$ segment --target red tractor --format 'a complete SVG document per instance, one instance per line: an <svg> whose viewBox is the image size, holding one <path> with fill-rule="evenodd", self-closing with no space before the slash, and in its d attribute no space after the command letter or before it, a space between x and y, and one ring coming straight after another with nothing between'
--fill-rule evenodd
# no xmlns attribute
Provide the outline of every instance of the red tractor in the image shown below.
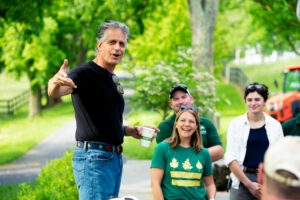
<svg viewBox="0 0 300 200"><path fill-rule="evenodd" d="M267 100L265 108L266 113L278 120L278 121L282 123L296 116L300 111L300 66L296 66L292 67L285 67L284 72L283 93L277 95Z"/></svg>

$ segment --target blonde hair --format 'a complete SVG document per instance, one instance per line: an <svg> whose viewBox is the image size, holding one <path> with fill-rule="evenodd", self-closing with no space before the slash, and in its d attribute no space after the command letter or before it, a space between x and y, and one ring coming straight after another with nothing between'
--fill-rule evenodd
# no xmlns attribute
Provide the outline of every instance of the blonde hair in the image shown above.
<svg viewBox="0 0 300 200"><path fill-rule="evenodd" d="M190 143L191 146L195 151L197 154L203 148L202 137L200 129L200 122L196 112L191 110L181 110L177 113L176 118L174 124L172 135L168 142L170 143L171 148L175 148L181 143L179 133L177 129L175 124L183 113L186 112L187 112L191 113L194 117L196 121L197 128L193 135L192 135Z"/></svg>

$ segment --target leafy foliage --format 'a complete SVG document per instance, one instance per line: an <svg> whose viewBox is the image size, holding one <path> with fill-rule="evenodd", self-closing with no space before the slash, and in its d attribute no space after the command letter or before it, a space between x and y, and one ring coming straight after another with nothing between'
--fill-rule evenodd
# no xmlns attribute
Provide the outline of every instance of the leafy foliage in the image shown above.
<svg viewBox="0 0 300 200"><path fill-rule="evenodd" d="M72 165L72 154L71 150L70 152L65 153L64 157L58 160L53 160L43 168L41 173L35 184L24 183L21 187L18 198L21 200L37 200L41 199L48 200L63 200L78 199L78 193L75 181L73 174Z"/></svg>
<svg viewBox="0 0 300 200"><path fill-rule="evenodd" d="M144 29L142 19L150 11L155 8L156 0L149 1L133 0L124 1L108 0L92 0L88 1L80 0L72 0L62 1L58 0L48 1L28 1L24 2L15 0L11 2L0 2L0 64L5 64L4 71L15 75L16 79L25 74L30 80L31 97L30 116L35 116L39 114L41 106L41 97L39 93L40 89L47 84L47 82L58 70L64 57L70 59L70 66L73 67L93 58L94 54L93 50L96 46L96 32L98 26L104 21L110 19L118 20L127 23L130 27L134 36L141 34Z"/></svg>
<svg viewBox="0 0 300 200"><path fill-rule="evenodd" d="M161 61L151 65L145 65L142 71L136 71L135 75L136 79L135 86L135 94L132 100L134 107L146 107L162 114L163 119L166 117L169 109L169 90L172 86L180 83L188 86L195 101L195 105L199 106L199 110L202 115L208 116L212 113L216 99L215 97L215 92L213 88L215 78L205 70L192 67L191 61L192 53L193 52L182 49L177 52L176 59L174 62L167 62Z"/></svg>
<svg viewBox="0 0 300 200"><path fill-rule="evenodd" d="M215 49L215 62L226 62L226 57L232 59L237 48L243 50L250 47L255 47L258 52L264 55L270 55L275 50L280 53L287 51L293 51L299 55L298 48L299 48L300 32L300 23L297 19L295 13L297 0L279 0L275 1L269 0L233 0L229 1L221 1L220 10L217 21L215 36L215 41L214 45Z"/></svg>
<svg viewBox="0 0 300 200"><path fill-rule="evenodd" d="M261 35L256 35L257 41L261 46L261 51L270 53L270 49L275 49L280 52L288 50L292 50L299 55L299 52L297 50L297 43L300 39L300 30L299 32L300 23L297 19L296 14L296 8L297 0L279 0L275 1L267 0L251 0L254 2L248 7L248 11L252 16L252 20L253 28L259 27L263 31Z"/></svg>
<svg viewBox="0 0 300 200"><path fill-rule="evenodd" d="M214 49L214 61L215 67L221 66L224 64L229 62L234 59L235 55L235 51L237 48L244 49L247 42L247 37L249 33L251 25L251 16L247 13L246 6L247 2L243 2L242 7L241 5L237 5L236 1L220 1L220 9L217 18L216 24L216 28L214 34L214 44L213 42Z"/></svg>
<svg viewBox="0 0 300 200"><path fill-rule="evenodd" d="M177 52L179 48L183 47L187 48L191 46L191 33L189 25L189 16L187 2L180 0L173 0L175 1L165 0L166 1L157 0L155 10L147 15L143 20L143 23L145 27L143 34L130 41L128 48L131 58L136 64L135 69L143 66L146 61L149 66L151 66L155 63L158 63L162 61L169 63L176 60Z"/></svg>

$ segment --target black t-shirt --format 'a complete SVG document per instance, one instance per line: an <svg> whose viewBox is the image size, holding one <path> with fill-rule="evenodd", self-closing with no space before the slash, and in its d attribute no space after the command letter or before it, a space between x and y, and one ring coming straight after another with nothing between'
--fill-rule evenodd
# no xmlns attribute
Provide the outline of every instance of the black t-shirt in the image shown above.
<svg viewBox="0 0 300 200"><path fill-rule="evenodd" d="M99 66L91 60L71 70L68 75L78 87L72 92L72 101L74 108L77 127L76 130L76 141L95 141L107 143L113 145L118 145L122 144L124 135L122 129L122 116L124 109L124 100L122 95L118 93L116 86L112 79L112 74L107 70Z"/></svg>

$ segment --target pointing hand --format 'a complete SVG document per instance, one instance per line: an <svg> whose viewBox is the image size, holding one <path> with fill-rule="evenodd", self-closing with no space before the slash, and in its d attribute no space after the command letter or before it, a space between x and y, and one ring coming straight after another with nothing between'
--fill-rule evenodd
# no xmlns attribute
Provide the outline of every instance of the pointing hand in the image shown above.
<svg viewBox="0 0 300 200"><path fill-rule="evenodd" d="M53 79L54 84L61 86L68 86L72 88L77 88L77 87L73 81L72 79L68 78L67 73L68 61L69 60L65 59L64 62L60 68L60 69L56 75L54 77L54 81Z"/></svg>

